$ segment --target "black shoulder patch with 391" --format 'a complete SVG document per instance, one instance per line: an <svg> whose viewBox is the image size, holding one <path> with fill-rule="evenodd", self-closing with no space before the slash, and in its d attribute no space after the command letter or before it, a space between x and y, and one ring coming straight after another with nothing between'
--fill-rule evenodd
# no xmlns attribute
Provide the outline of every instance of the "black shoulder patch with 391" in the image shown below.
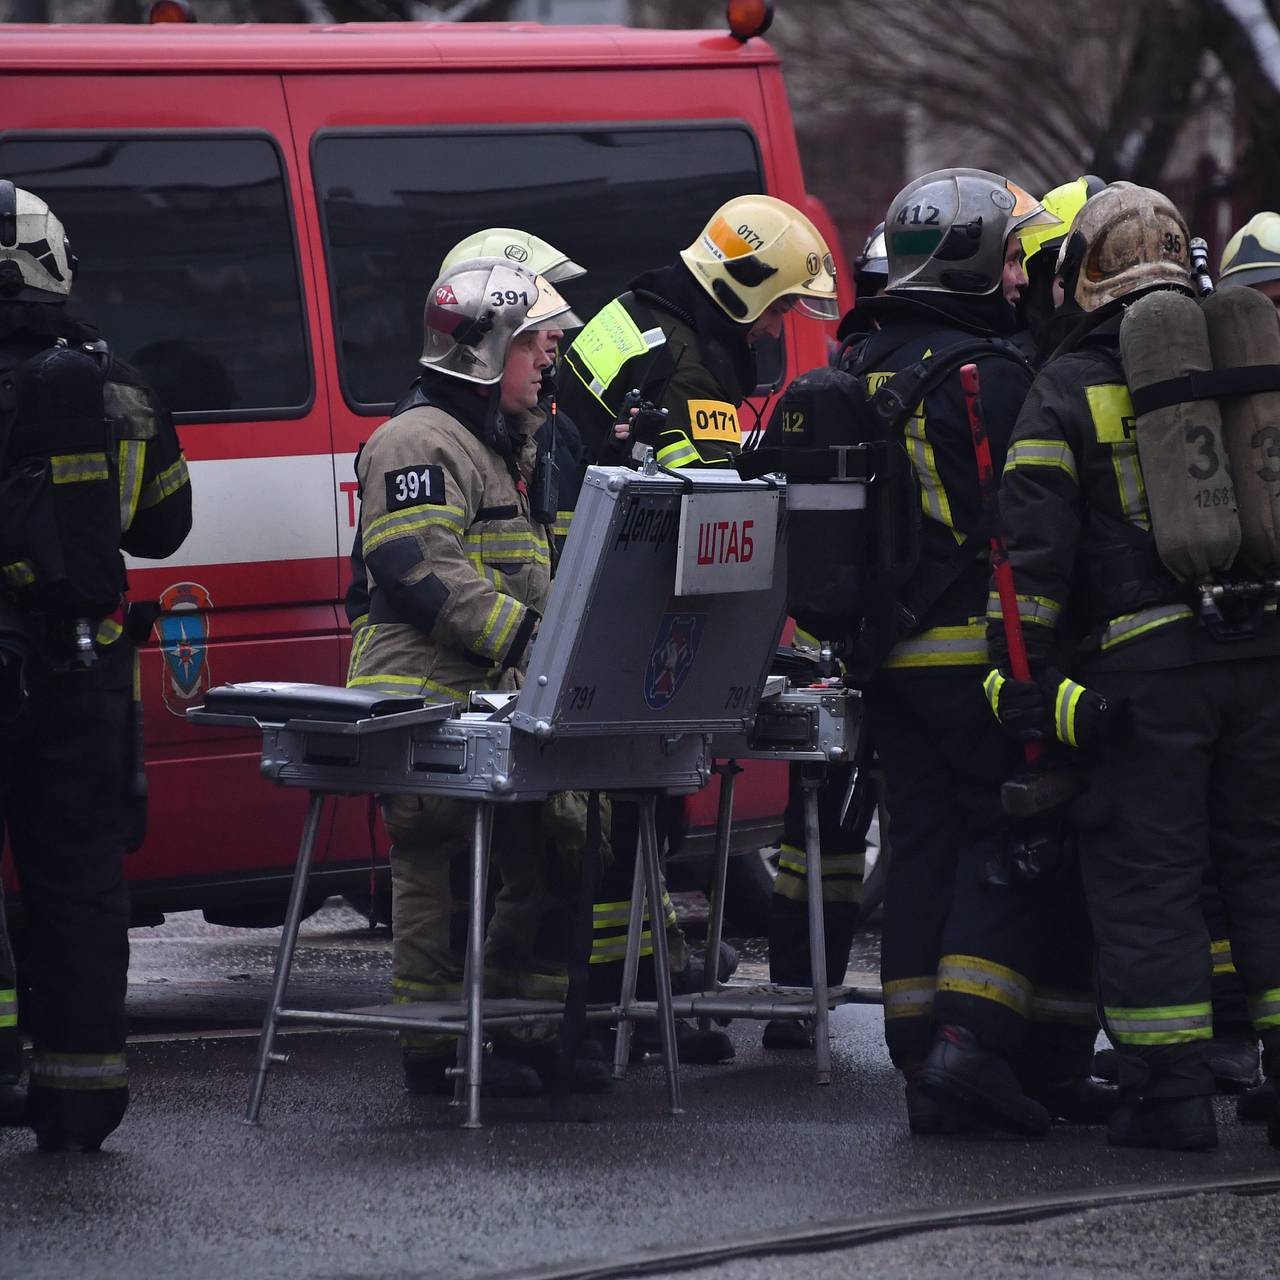
<svg viewBox="0 0 1280 1280"><path fill-rule="evenodd" d="M445 485L442 467L437 464L418 464L383 473L386 492L386 510L390 512L424 504L441 505L445 503Z"/></svg>

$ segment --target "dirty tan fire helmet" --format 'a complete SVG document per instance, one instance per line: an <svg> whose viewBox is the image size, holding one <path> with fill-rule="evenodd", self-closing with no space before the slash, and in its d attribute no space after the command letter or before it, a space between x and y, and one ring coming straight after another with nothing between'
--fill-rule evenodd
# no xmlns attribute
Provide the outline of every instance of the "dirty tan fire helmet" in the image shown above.
<svg viewBox="0 0 1280 1280"><path fill-rule="evenodd" d="M1229 239L1222 256L1219 277L1219 287L1234 285L1250 286L1280 279L1280 213L1265 211L1256 214Z"/></svg>
<svg viewBox="0 0 1280 1280"><path fill-rule="evenodd" d="M64 302L70 293L77 263L62 224L41 198L0 178L0 301L41 302Z"/></svg>
<svg viewBox="0 0 1280 1280"><path fill-rule="evenodd" d="M1094 311L1111 302L1150 288L1175 287L1192 292L1188 229L1179 211L1162 192L1117 181L1083 204L1059 253L1056 273L1063 281L1064 289L1086 313Z"/></svg>
<svg viewBox="0 0 1280 1280"><path fill-rule="evenodd" d="M443 260L439 272L443 274L462 261L499 257L555 284L561 283L586 275L586 270L548 242L530 233L510 228L497 227L483 230L466 237L452 248Z"/></svg>
<svg viewBox="0 0 1280 1280"><path fill-rule="evenodd" d="M983 296L1001 289L1006 241L1011 234L1036 226L1055 227L1059 222L1031 194L998 174L978 169L954 168L931 172L909 183L893 200L885 219L889 273L887 291L909 290Z"/></svg>
<svg viewBox="0 0 1280 1280"><path fill-rule="evenodd" d="M553 320L556 328L580 327L581 322L549 281L503 259L488 258L461 262L441 274L430 290L424 313L424 347L420 363L439 372L474 383L492 385L501 379L511 343L522 332L547 327Z"/></svg>
<svg viewBox="0 0 1280 1280"><path fill-rule="evenodd" d="M787 203L768 195L752 194L733 198L720 207L691 246L679 255L700 285L732 320L745 324L753 323L773 302L785 297L794 298L800 311L817 319L836 319L839 315L833 259L824 238L808 217Z"/></svg>

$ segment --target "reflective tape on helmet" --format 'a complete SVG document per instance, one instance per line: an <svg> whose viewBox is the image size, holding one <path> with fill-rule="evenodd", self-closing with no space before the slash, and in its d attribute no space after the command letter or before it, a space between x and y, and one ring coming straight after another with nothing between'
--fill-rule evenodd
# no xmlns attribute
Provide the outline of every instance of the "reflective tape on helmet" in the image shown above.
<svg viewBox="0 0 1280 1280"><path fill-rule="evenodd" d="M882 983L884 1016L886 1020L914 1017L928 1018L931 1014L935 996L936 976L930 976L889 980Z"/></svg>
<svg viewBox="0 0 1280 1280"><path fill-rule="evenodd" d="M1157 606L1114 618L1103 631L1100 643L1101 650L1105 652L1132 641L1161 627L1190 620L1193 616L1191 608L1184 605Z"/></svg>
<svg viewBox="0 0 1280 1280"><path fill-rule="evenodd" d="M1109 1031L1117 1042L1124 1045L1145 1046L1173 1045L1212 1038L1212 1006L1208 1001L1188 1004L1140 1008L1106 1007L1105 1014Z"/></svg>
<svg viewBox="0 0 1280 1280"><path fill-rule="evenodd" d="M103 1054L59 1053L36 1050L32 1057L30 1077L33 1086L42 1088L75 1091L121 1089L127 1087L127 1072L124 1054L120 1052Z"/></svg>
<svg viewBox="0 0 1280 1280"><path fill-rule="evenodd" d="M948 955L942 957L938 964L937 991L965 995L999 1004L1025 1018L1030 1015L1033 988L1029 980L1014 970L981 957L965 955Z"/></svg>
<svg viewBox="0 0 1280 1280"><path fill-rule="evenodd" d="M1280 988L1264 990L1260 993L1248 997L1248 1007L1250 1016L1255 1028L1259 1029L1280 1027Z"/></svg>

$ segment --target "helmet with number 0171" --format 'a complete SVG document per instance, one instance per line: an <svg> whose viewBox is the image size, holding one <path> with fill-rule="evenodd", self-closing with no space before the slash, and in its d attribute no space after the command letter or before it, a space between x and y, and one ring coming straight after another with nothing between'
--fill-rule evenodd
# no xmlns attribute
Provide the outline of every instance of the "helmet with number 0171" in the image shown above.
<svg viewBox="0 0 1280 1280"><path fill-rule="evenodd" d="M1001 289L1007 237L1035 226L1055 226L1059 221L1025 190L998 174L978 169L954 168L931 172L907 185L891 202L885 221L888 265L887 291L926 291L981 297Z"/></svg>
<svg viewBox="0 0 1280 1280"><path fill-rule="evenodd" d="M834 260L822 235L807 216L783 200L761 194L734 197L719 208L694 242L679 255L701 287L733 321L752 324L772 303L792 298L800 311L819 320L838 318Z"/></svg>
<svg viewBox="0 0 1280 1280"><path fill-rule="evenodd" d="M530 233L511 228L495 227L476 232L460 241L446 255L440 267L441 275L462 261L486 258L502 258L556 285L586 275L586 270L548 242Z"/></svg>
<svg viewBox="0 0 1280 1280"><path fill-rule="evenodd" d="M503 259L488 258L461 262L441 274L431 288L424 311L424 350L419 363L449 376L484 385L496 384L501 378L512 341L523 332L552 326L563 329L581 326L581 322L565 300L547 280Z"/></svg>
<svg viewBox="0 0 1280 1280"><path fill-rule="evenodd" d="M1187 226L1176 206L1161 192L1119 180L1084 202L1058 255L1057 271L1067 297L1073 297L1083 312L1091 312L1117 300L1155 288L1176 288L1193 293L1190 265L1190 239Z"/></svg>

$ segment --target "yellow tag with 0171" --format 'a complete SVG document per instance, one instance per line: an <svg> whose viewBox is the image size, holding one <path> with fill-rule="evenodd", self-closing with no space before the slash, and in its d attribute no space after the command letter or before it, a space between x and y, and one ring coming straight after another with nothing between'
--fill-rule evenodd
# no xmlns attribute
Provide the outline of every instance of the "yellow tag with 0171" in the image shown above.
<svg viewBox="0 0 1280 1280"><path fill-rule="evenodd" d="M687 405L692 439L712 441L719 444L741 445L741 432L736 408L731 403L715 400L690 400Z"/></svg>

